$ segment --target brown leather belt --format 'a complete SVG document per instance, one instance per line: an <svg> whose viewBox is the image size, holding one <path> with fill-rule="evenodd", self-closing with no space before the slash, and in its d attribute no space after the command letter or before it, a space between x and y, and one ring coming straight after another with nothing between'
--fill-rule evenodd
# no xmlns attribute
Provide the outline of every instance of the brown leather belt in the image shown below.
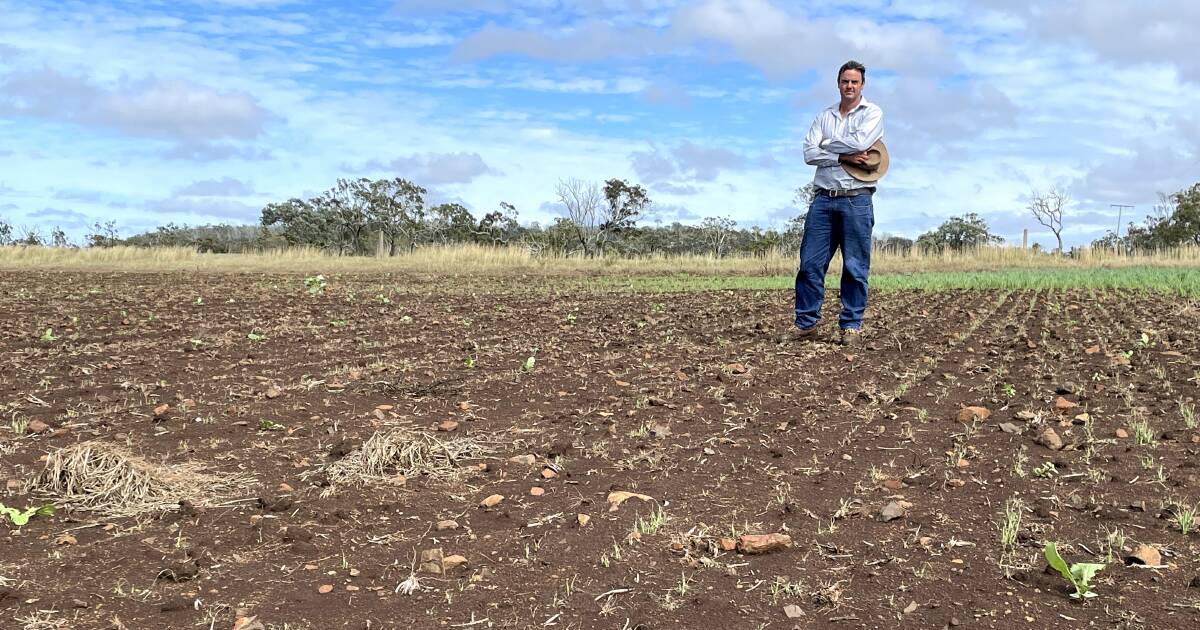
<svg viewBox="0 0 1200 630"><path fill-rule="evenodd" d="M866 194L869 195L875 192L875 187L868 187L851 189L837 190L830 190L817 187L815 193L833 198L858 196Z"/></svg>

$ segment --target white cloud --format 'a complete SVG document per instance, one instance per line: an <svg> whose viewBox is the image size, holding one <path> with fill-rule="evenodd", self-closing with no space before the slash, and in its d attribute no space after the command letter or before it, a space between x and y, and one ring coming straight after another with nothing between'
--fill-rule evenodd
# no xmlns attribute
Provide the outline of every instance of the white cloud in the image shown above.
<svg viewBox="0 0 1200 630"><path fill-rule="evenodd" d="M385 164L378 161L369 162L363 168L368 170L385 171L410 180L419 185L434 186L449 184L466 184L483 175L493 172L478 153L469 152L444 153L434 153L416 154L406 157L397 158Z"/></svg>
<svg viewBox="0 0 1200 630"><path fill-rule="evenodd" d="M244 196L254 194L253 187L247 182L229 177L223 177L218 179L199 180L175 190L173 194L178 197L187 196L217 197L226 196Z"/></svg>

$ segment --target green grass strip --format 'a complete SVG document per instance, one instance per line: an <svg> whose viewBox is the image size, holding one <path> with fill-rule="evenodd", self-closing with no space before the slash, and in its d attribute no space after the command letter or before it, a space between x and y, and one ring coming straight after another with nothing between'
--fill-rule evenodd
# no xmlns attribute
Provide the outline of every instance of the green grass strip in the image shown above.
<svg viewBox="0 0 1200 630"><path fill-rule="evenodd" d="M1190 297L1200 296L1200 268L1127 267L1106 269L1063 269L968 272L929 272L875 275L870 282L872 290L882 292L905 290L991 289L1021 290L1026 289L1117 289L1140 290ZM581 282L581 288L604 292L664 293L731 290L775 290L792 288L795 280L790 276L715 276L680 274L665 276L598 277ZM840 280L832 273L826 280L826 287L835 288Z"/></svg>

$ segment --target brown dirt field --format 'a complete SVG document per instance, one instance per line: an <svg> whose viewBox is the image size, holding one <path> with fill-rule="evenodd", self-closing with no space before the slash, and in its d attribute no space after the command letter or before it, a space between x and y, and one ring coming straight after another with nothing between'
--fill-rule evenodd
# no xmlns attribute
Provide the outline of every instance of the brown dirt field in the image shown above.
<svg viewBox="0 0 1200 630"><path fill-rule="evenodd" d="M848 349L832 343L835 291L827 305L827 337L809 342L780 341L789 328L791 295L783 290L634 295L568 292L506 279L454 291L449 281L386 276L333 277L325 294L310 298L296 275L5 273L0 274L0 477L8 481L2 503L22 508L59 499L33 486L49 455L77 443L119 448L186 493L188 502L122 516L75 506L0 531L0 626L7 628L892 628L1200 627L1200 533L1181 534L1175 513L1200 501L1200 431L1185 424L1200 381L1200 312L1193 303L1138 292L1038 291L897 292L873 295L863 347ZM349 459L373 435L403 428L476 444L442 477L417 473L359 485L332 483L329 465ZM1094 582L1098 598L1076 602L1040 557L1045 541L1055 541L1069 561L1110 561ZM758 555L726 546L743 534L788 534L792 546ZM1011 498L1023 501L1014 543L1002 546L999 525ZM1141 543L1161 551L1161 566L1125 566L1123 558ZM435 549L466 562L433 562L441 575L420 566L422 552ZM618 490L648 495L610 510L608 498ZM1054 451L1037 438L1050 427L1062 440ZM880 512L895 501L905 514L885 523ZM959 416L967 405L987 408L987 418ZM416 591L399 592L415 568ZM480 507L494 493L505 499L493 507Z"/></svg>

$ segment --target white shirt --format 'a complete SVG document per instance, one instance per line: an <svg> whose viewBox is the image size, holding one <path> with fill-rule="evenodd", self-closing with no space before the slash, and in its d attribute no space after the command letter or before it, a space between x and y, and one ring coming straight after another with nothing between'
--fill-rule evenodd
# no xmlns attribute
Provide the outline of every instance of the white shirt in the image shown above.
<svg viewBox="0 0 1200 630"><path fill-rule="evenodd" d="M876 186L875 182L863 182L852 177L843 169L838 160L838 155L862 152L883 137L883 113L880 107L861 96L859 104L844 117L840 114L839 105L829 107L818 114L806 136L804 144L804 155L806 164L817 166L814 182L817 187L830 190L842 190Z"/></svg>

